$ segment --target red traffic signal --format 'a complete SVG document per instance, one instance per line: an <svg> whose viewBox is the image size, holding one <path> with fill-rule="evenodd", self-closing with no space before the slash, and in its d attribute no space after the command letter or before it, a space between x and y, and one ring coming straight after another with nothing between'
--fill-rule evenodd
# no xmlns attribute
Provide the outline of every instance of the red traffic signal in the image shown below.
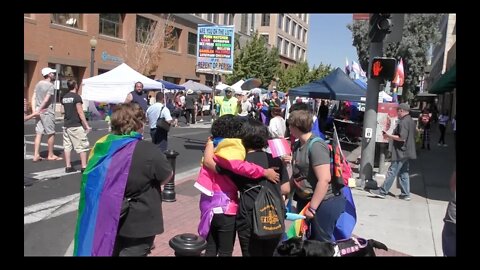
<svg viewBox="0 0 480 270"><path fill-rule="evenodd" d="M375 57L372 62L372 64L370 72L370 78L377 79L382 79L390 81L394 79L397 62L395 58L393 58Z"/></svg>

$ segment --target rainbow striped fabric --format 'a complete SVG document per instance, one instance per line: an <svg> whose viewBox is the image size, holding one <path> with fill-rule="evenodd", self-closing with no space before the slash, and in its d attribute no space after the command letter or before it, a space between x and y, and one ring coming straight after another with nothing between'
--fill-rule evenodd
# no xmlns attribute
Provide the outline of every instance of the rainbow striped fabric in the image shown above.
<svg viewBox="0 0 480 270"><path fill-rule="evenodd" d="M142 139L142 135L136 132L132 132L127 135L119 135L109 134L99 139L94 146L90 153L87 166L82 176L79 206L74 245L74 256L111 256L113 251L118 227L120 212L131 162L133 152L137 143Z"/></svg>
<svg viewBox="0 0 480 270"><path fill-rule="evenodd" d="M285 239L289 239L293 237L303 237L305 233L308 229L308 225L306 219L297 219L291 224L286 234L287 238ZM309 201L306 206L301 210L299 214L305 216L305 212L307 208L311 205Z"/></svg>

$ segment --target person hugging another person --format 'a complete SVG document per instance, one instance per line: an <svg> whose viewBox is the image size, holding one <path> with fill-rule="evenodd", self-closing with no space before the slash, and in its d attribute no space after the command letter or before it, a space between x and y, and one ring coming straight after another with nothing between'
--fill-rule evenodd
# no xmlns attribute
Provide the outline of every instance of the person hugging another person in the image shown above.
<svg viewBox="0 0 480 270"><path fill-rule="evenodd" d="M241 176L228 171L228 173L240 192L240 204L236 219L236 228L238 235L243 256L273 256L275 250L281 239L281 236L264 239L259 238L254 234L253 225L253 214L255 201L260 191L258 182L254 181L249 177ZM242 131L242 142L247 151L245 160L254 164L261 166L266 169L276 167L280 175L280 182L276 183L275 182L265 181L264 186L271 190L275 197L284 205L284 201L282 195L287 195L290 191L290 186L288 173L285 166L280 158L273 158L271 154L267 153L263 150L267 145L269 134L267 127L257 120L249 119L243 124ZM285 214L285 210L280 212Z"/></svg>
<svg viewBox="0 0 480 270"><path fill-rule="evenodd" d="M227 175L218 173L216 164L220 164L224 168L243 176L258 179L265 177L271 181L278 182L279 174L272 169L264 169L263 167L244 161L246 153L239 137L241 131L242 123L234 115L228 114L222 116L213 122L211 129L212 136L208 141L205 150L203 164L196 182L194 186L202 192L200 199L200 207L201 215L198 230L199 235L208 241L205 256L232 256L235 237L235 218L238 208L238 189L232 181Z"/></svg>

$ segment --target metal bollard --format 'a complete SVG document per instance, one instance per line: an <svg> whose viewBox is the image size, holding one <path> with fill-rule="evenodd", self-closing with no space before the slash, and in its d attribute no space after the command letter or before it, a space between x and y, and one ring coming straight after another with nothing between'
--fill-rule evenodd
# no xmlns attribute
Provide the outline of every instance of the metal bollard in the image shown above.
<svg viewBox="0 0 480 270"><path fill-rule="evenodd" d="M188 233L177 235L170 239L169 245L175 252L175 256L179 257L183 256L187 256L196 257L200 256L202 251L206 248L207 242L201 237L194 234Z"/></svg>
<svg viewBox="0 0 480 270"><path fill-rule="evenodd" d="M166 202L174 202L176 201L175 196L175 186L174 182L175 178L175 170L176 158L179 154L179 153L173 150L169 149L164 152L166 156L166 158L170 161L173 172L173 176L167 184L165 184L164 189L162 192L162 200Z"/></svg>

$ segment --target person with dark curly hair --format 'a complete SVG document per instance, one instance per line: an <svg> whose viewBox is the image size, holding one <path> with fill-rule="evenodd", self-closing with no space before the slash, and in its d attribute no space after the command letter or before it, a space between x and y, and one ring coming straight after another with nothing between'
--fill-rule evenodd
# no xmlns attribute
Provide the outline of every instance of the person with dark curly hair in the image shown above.
<svg viewBox="0 0 480 270"><path fill-rule="evenodd" d="M216 166L218 164L240 175L257 179L264 177L273 181L278 181L279 175L272 169L264 169L263 167L244 161L245 157L245 150L239 137L242 125L242 122L232 115L227 114L214 121L211 128L212 136L208 141L205 150L203 165L196 182L194 186L202 192L200 199L200 206L201 216L198 231L199 235L207 240L206 256L232 256L235 237L235 218L238 208L238 189L232 181L227 175L218 173Z"/></svg>
<svg viewBox="0 0 480 270"><path fill-rule="evenodd" d="M260 190L258 182L254 182L251 178L228 172L240 192L240 207L236 219L236 228L238 235L243 256L272 256L277 246L281 239L281 235L268 239L260 239L256 237L253 231L253 210L255 202ZM290 187L288 173L285 166L280 158L273 158L271 154L263 150L267 145L269 134L268 128L260 122L253 119L249 119L242 125L242 142L247 151L246 157L246 161L256 164L264 168L277 168L280 175L280 182L276 183L268 181L263 185L271 190L277 199L284 205L284 201L282 195L287 195L290 191ZM283 212L285 215L285 208Z"/></svg>

